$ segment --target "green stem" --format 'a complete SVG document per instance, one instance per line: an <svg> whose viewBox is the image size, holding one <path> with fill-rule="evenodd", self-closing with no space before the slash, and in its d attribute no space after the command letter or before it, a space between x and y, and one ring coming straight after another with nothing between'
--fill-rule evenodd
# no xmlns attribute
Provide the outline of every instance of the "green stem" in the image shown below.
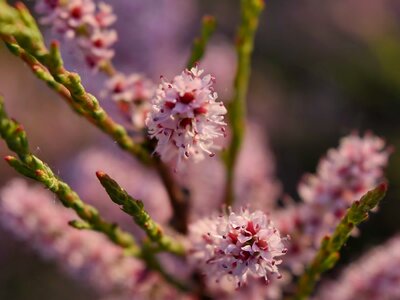
<svg viewBox="0 0 400 300"><path fill-rule="evenodd" d="M336 228L331 237L327 236L323 239L319 250L311 263L300 278L297 287L297 291L293 299L296 300L303 300L308 299L314 288L322 273L334 267L340 256L339 252L340 250L346 242L355 226L368 219L368 215L369 211L376 207L386 194L387 188L387 184L382 182L378 187L364 195L359 201L355 201L352 206L348 209L346 214Z"/></svg>
<svg viewBox="0 0 400 300"><path fill-rule="evenodd" d="M180 290L185 291L190 291L186 284L179 281L165 271L154 254L154 249L150 249L144 246L142 249L138 246L133 236L127 232L123 231L117 224L108 222L102 218L97 210L80 199L79 195L66 183L61 180L56 176L48 165L30 152L26 133L21 125L14 120L10 119L5 111L3 99L0 97L0 136L4 139L7 144L8 148L17 154L18 158L11 156L5 156L5 161L20 174L41 183L48 189L54 193L65 207L73 209L82 220L73 220L68 223L73 227L79 229L88 229L100 232L107 236L115 244L123 248L126 254L138 257L144 260L149 268L161 274L166 281ZM176 254L183 252L183 248L176 243L172 243L169 237L163 236L158 250L169 250Z"/></svg>
<svg viewBox="0 0 400 300"><path fill-rule="evenodd" d="M113 202L120 206L124 212L132 216L136 224L144 230L151 241L159 246L159 250L170 252L177 255L182 256L185 254L184 247L176 240L171 237L166 235L160 225L153 220L144 208L143 202L132 198L127 192L118 185L118 183L105 173L100 171L99 170L96 174L100 182Z"/></svg>
<svg viewBox="0 0 400 300"><path fill-rule="evenodd" d="M195 64L201 60L204 55L206 47L210 38L214 32L216 28L216 19L212 16L207 15L203 17L202 22L201 34L200 37L195 38L193 42L191 53L187 66L188 69L192 68Z"/></svg>
<svg viewBox="0 0 400 300"><path fill-rule="evenodd" d="M156 257L152 245L148 244L149 243L144 243L143 246L142 257L146 262L149 267L154 270L161 274L166 281L180 290L185 292L189 292L192 291L192 287L188 284L180 281L181 280L178 280L170 274L166 272Z"/></svg>
<svg viewBox="0 0 400 300"><path fill-rule="evenodd" d="M175 229L184 234L187 230L187 221L188 197L173 178L168 167L157 158L151 156L150 152L146 147L135 142L129 135L124 127L113 120L99 104L98 100L94 96L87 92L82 84L78 74L66 70L63 66L63 62L57 42L52 43L50 49L46 48L41 34L34 20L25 6L20 2L15 9L4 2L0 2L0 36L12 53L21 58L31 69L38 78L42 80L65 99L71 108L112 138L120 147L146 165L151 165L157 170L168 193L174 212L171 222ZM107 61L100 69L111 77L116 72L111 63Z"/></svg>
<svg viewBox="0 0 400 300"><path fill-rule="evenodd" d="M41 183L56 195L65 207L73 209L82 220L89 224L91 229L101 232L107 236L111 241L132 253L139 254L139 249L133 237L128 233L123 231L120 227L115 224L109 223L103 219L95 208L83 202L75 191L73 191L69 185L61 180L56 176L48 165L30 152L26 133L20 124L9 118L5 110L3 99L0 97L0 135L6 142L10 150L16 153L19 157L8 156L5 158L6 162L18 172Z"/></svg>
<svg viewBox="0 0 400 300"><path fill-rule="evenodd" d="M243 139L245 131L246 101L251 70L251 55L253 51L255 34L258 27L259 17L264 7L264 0L241 0L241 23L238 30L236 43L237 59L237 69L234 84L234 96L232 101L228 107L228 112L231 128L231 143L225 155L227 178L224 201L227 206L231 206L234 201L233 180L234 182L234 170L236 162Z"/></svg>

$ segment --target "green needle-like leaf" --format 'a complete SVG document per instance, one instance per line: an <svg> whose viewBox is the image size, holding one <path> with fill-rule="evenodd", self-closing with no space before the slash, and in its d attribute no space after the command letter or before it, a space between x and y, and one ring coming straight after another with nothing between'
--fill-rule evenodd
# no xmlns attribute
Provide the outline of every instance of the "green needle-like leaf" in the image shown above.
<svg viewBox="0 0 400 300"><path fill-rule="evenodd" d="M21 3L17 4L15 8L2 1L0 5L0 37L12 53L22 59L30 68L37 77L45 82L65 100L72 109L113 139L119 146L144 164L154 167L160 176L169 196L174 213L171 225L177 230L183 233L187 231L187 221L188 197L177 183L166 165L161 162L159 158L151 155L152 150L141 144L135 142L122 125L114 121L100 105L96 97L86 91L82 83L79 75L64 68L62 57L57 42L52 42L49 50L46 46L36 23L25 6ZM111 75L115 73L112 64L104 65L101 69Z"/></svg>
<svg viewBox="0 0 400 300"><path fill-rule="evenodd" d="M362 222L368 219L368 215L369 211L376 207L386 194L387 188L387 183L382 183L376 188L368 192L359 201L355 201L352 206L348 209L346 214L336 228L332 236L328 236L323 239L321 246L313 260L298 281L297 292L293 299L298 300L307 299L312 292L316 283L320 278L322 273L325 272L333 267L339 259L339 252L349 237L353 228Z"/></svg>
<svg viewBox="0 0 400 300"><path fill-rule="evenodd" d="M183 291L190 290L186 284L176 279L165 271L155 255L154 250L163 251L169 251L175 254L182 255L184 250L182 246L170 238L161 233L161 229L158 225L152 221L138 201L137 206L127 205L127 211L137 211L139 224L149 227L146 229L152 241L156 242L159 247L157 249L145 247L143 250L138 246L133 236L127 232L123 231L117 224L107 222L94 207L89 205L82 201L77 193L66 183L57 177L48 165L30 152L26 133L18 122L9 118L5 110L3 99L0 96L0 136L7 144L10 150L14 151L19 157L5 156L6 162L18 172L23 175L43 184L48 189L54 193L65 207L73 209L82 220L73 220L68 223L73 227L79 229L88 229L100 232L107 236L111 241L125 250L126 254L137 256L145 261L148 267L160 273L166 281ZM118 191L115 187L113 195ZM114 187L119 185L114 181Z"/></svg>
<svg viewBox="0 0 400 300"><path fill-rule="evenodd" d="M19 123L9 118L5 110L3 99L0 97L0 134L7 144L10 149L18 155L18 158L11 156L5 157L6 162L18 172L23 175L41 183L56 195L65 207L73 209L82 220L89 224L91 229L101 232L107 236L111 241L132 253L139 254L139 249L133 237L116 225L108 222L103 219L95 208L83 202L75 191L73 191L69 185L61 180L56 176L48 165L30 152L26 133Z"/></svg>
<svg viewBox="0 0 400 300"><path fill-rule="evenodd" d="M120 206L123 211L132 216L137 225L141 227L146 233L149 239L159 247L159 250L166 251L179 255L184 255L184 247L176 240L166 235L160 225L153 220L144 208L143 202L132 198L125 190L120 187L116 181L103 172L98 171L96 174L100 182L110 197L113 202Z"/></svg>
<svg viewBox="0 0 400 300"><path fill-rule="evenodd" d="M214 32L216 28L216 19L212 16L207 15L203 17L202 22L201 34L200 37L195 38L193 42L191 53L187 66L188 69L192 68L195 64L201 60L204 55L205 51L207 45L209 40Z"/></svg>

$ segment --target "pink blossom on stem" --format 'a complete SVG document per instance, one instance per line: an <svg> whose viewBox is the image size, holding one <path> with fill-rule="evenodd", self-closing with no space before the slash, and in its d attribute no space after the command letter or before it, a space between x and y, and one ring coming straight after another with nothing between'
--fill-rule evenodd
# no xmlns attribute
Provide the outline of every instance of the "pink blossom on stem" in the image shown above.
<svg viewBox="0 0 400 300"><path fill-rule="evenodd" d="M210 74L202 76L203 71L196 66L190 70L187 69L177 76L170 82L162 78L161 83L152 102L152 109L149 114L146 123L149 129L150 136L158 141L155 152L159 154L164 161L169 162L173 161L178 168L183 160L188 160L199 161L204 159L205 155L214 156L214 152L212 152L216 147L213 141L217 138L225 135L225 128L224 115L227 111L223 103L217 101L217 95L213 89L213 83L214 79Z"/></svg>
<svg viewBox="0 0 400 300"><path fill-rule="evenodd" d="M134 258L125 256L121 248L113 244L103 236L98 233L87 231L79 231L69 226L67 222L78 217L54 202L54 197L48 192L39 187L29 187L25 181L18 179L10 182L0 193L0 221L3 226L22 240L28 242L46 259L55 261L65 270L74 277L78 279L84 279L94 287L99 293L106 294L134 295L134 292L140 291L146 274L146 268L142 262Z"/></svg>
<svg viewBox="0 0 400 300"><path fill-rule="evenodd" d="M354 201L359 199L369 190L373 189L383 178L383 170L386 166L388 161L389 152L386 148L384 140L371 134L367 134L363 137L353 134L342 139L338 149L333 149L329 150L326 157L321 160L318 166L316 175L306 175L299 185L299 193L304 202L313 207L316 220L311 222L310 226L317 225L321 223L329 224L334 223L344 215L345 211ZM330 215L321 214L320 211L327 211ZM324 216L324 220L320 219ZM307 230L315 230L311 228Z"/></svg>
<svg viewBox="0 0 400 300"><path fill-rule="evenodd" d="M282 262L279 257L284 255L287 251L279 232L267 215L260 211L250 212L247 210L242 210L238 213L230 212L229 215L223 215L219 217L202 219L190 225L189 239L191 243L189 248L190 253L189 258L200 267L207 277L213 278L218 281L224 277L233 278L239 287L248 281L248 276L259 278L263 278L268 282L268 275L275 273L279 279L281 276L278 269L278 265Z"/></svg>
<svg viewBox="0 0 400 300"><path fill-rule="evenodd" d="M102 93L106 95L110 95L112 100L116 102L122 114L128 118L135 130L143 130L145 127L145 122L147 115L151 109L151 101L155 94L156 86L151 80L140 74L135 73L128 76L126 76L120 72L108 80L106 84L106 88Z"/></svg>
<svg viewBox="0 0 400 300"><path fill-rule="evenodd" d="M117 19L112 12L112 7L104 3L95 4L92 0L70 0L66 1L42 0L37 2L36 7L36 11L43 16L40 20L42 24L51 26L54 31L70 39L76 39L78 45L88 65L95 69L99 67L104 62L112 59L115 51L111 48L117 40L117 34L115 30L110 30L109 27Z"/></svg>
<svg viewBox="0 0 400 300"><path fill-rule="evenodd" d="M113 12L113 10L111 6L106 4L102 2L101 2L99 3L98 4L98 10L96 14L95 13L95 18L99 27L103 29L105 29L113 24L116 20L116 16Z"/></svg>
<svg viewBox="0 0 400 300"><path fill-rule="evenodd" d="M324 236L331 233L352 203L357 200L368 191L376 187L383 179L383 171L387 164L390 152L382 139L371 134L367 134L363 137L353 134L342 139L338 148L329 150L327 156L320 161L315 175L306 175L299 185L299 193L304 202L300 204L290 204L286 209L278 211L275 215L275 220L283 232L289 234L292 238L288 256L285 261L295 273L300 273L303 269L304 264L310 261Z"/></svg>
<svg viewBox="0 0 400 300"><path fill-rule="evenodd" d="M102 62L107 61L112 59L114 55L114 50L109 48L117 41L117 32L112 30L108 31L101 31L97 30L88 37L78 37L78 43L86 60L87 64L91 67L99 66Z"/></svg>
<svg viewBox="0 0 400 300"><path fill-rule="evenodd" d="M397 236L384 245L375 248L368 252L360 259L349 266L336 281L323 285L315 299L328 300L349 300L353 299L374 300L391 300L400 299L400 236Z"/></svg>

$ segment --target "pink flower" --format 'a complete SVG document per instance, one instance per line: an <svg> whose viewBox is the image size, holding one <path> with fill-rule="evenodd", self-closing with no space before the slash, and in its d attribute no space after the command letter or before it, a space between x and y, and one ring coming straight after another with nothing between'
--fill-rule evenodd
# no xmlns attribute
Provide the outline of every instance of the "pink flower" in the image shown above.
<svg viewBox="0 0 400 300"><path fill-rule="evenodd" d="M247 210L242 210L237 214L232 212L228 215L224 215L217 218L208 218L200 220L190 226L189 240L191 241L190 250L192 254L190 258L201 267L203 271L207 276L218 280L226 276L233 277L239 286L246 282L249 275L257 278L262 276L268 283L268 274L275 273L279 279L281 277L277 266L283 261L277 258L287 253L282 239L278 230L264 213L260 211L256 211L251 213Z"/></svg>
<svg viewBox="0 0 400 300"><path fill-rule="evenodd" d="M139 130L144 129L147 115L151 109L151 100L155 94L155 85L151 80L140 74L135 73L128 76L126 76L120 72L107 81L106 86L106 90L102 91L107 95L110 95L112 100L116 102L121 112L129 119L132 124L134 129Z"/></svg>
<svg viewBox="0 0 400 300"><path fill-rule="evenodd" d="M117 19L115 14L113 14L113 10L111 6L106 4L102 2L101 1L98 5L98 10L96 14L95 13L95 18L99 27L103 29L104 29L112 25L116 20Z"/></svg>
<svg viewBox="0 0 400 300"><path fill-rule="evenodd" d="M315 213L314 218L320 219L319 223L330 223L335 222L343 216L346 209L356 200L360 199L362 195L376 186L383 178L383 170L386 166L388 161L389 152L386 148L385 143L381 138L368 134L363 137L353 134L342 139L338 149L333 149L329 150L327 156L321 160L318 166L316 175L306 175L299 185L299 193L304 202L312 206ZM329 211L330 215L326 216L322 211Z"/></svg>
<svg viewBox="0 0 400 300"><path fill-rule="evenodd" d="M104 31L97 30L90 35L90 37L81 37L78 39L78 43L81 48L83 54L87 63L91 67L95 67L102 63L103 61L112 59L114 55L114 50L109 48L117 41L117 35L116 31L112 30Z"/></svg>
<svg viewBox="0 0 400 300"><path fill-rule="evenodd" d="M37 3L36 8L37 12L44 15L40 20L42 24L51 25L54 31L61 34L70 39L76 39L85 59L89 66L95 69L103 62L111 59L114 55L114 51L110 49L117 40L117 35L115 31L107 28L117 19L112 12L111 6L103 3L96 4L91 0L78 0L60 1L42 0Z"/></svg>
<svg viewBox="0 0 400 300"><path fill-rule="evenodd" d="M153 101L152 109L148 116L146 123L149 129L150 136L158 140L157 146L155 150L161 157L166 162L174 161L178 167L183 160L191 159L196 162L204 159L205 155L213 156L215 147L213 140L224 135L225 128L224 115L227 111L222 102L217 102L217 96L212 87L214 79L211 75L201 76L204 70L199 70L197 66L190 70L186 70L169 82L163 78Z"/></svg>
<svg viewBox="0 0 400 300"><path fill-rule="evenodd" d="M292 240L289 250L289 254L285 261L290 267L294 273L302 273L304 264L310 261L318 248L323 237L332 232L354 200L359 200L366 192L376 187L383 179L383 171L387 164L390 152L381 138L368 134L363 137L353 134L342 139L338 148L329 150L327 156L320 161L315 175L308 175L299 183L299 193L304 202L300 204L290 204L286 209L278 211L274 216L279 228L286 234L290 234Z"/></svg>
<svg viewBox="0 0 400 300"><path fill-rule="evenodd" d="M120 293L131 297L142 290L146 273L146 268L142 262L134 258L125 256L121 248L113 244L101 234L89 231L79 231L69 226L68 221L78 218L74 213L54 203L54 196L40 187L29 187L25 181L19 179L11 181L0 193L0 222L8 230L37 250L44 258L55 261L66 271L77 279L84 279L100 292L106 294Z"/></svg>
<svg viewBox="0 0 400 300"><path fill-rule="evenodd" d="M315 298L323 300L349 300L353 299L374 300L391 300L400 299L400 236L397 236L382 246L380 246L368 252L360 259L349 266L336 281L323 285L320 291Z"/></svg>

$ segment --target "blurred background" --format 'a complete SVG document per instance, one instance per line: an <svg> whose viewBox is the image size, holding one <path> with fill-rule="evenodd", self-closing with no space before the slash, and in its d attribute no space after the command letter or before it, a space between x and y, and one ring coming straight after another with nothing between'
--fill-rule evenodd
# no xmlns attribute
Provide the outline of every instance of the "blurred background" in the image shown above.
<svg viewBox="0 0 400 300"><path fill-rule="evenodd" d="M338 146L339 138L353 131L363 133L369 130L386 139L396 150L400 145L400 2L396 0L266 0L266 8L262 16L256 40L249 96L249 118L262 126L276 161L276 171L285 193L298 200L297 184L303 173L314 172L319 159L329 148ZM112 5L118 17L115 27L120 35L116 49L115 66L125 72L143 72L155 80L162 74L168 77L181 71L189 54L192 39L198 32L202 15L211 14L217 18L218 26L202 66L217 77L217 91L223 100L229 100L235 68L234 35L239 19L239 1L225 0L116 0L107 2ZM28 68L12 55L0 44L0 93L4 95L10 115L21 121L29 134L32 149L60 173L60 177L68 177L68 164L80 151L94 145L116 148L114 144L84 120L75 115L59 97L33 76ZM23 243L17 241L8 233L0 229L0 299L93 299L92 291L68 278L52 263L43 261ZM343 252L342 264L352 260L371 247L384 241L400 230L399 212L400 208L400 154L395 151L391 158L387 175L390 185L389 194L383 202L378 214L373 214L370 221L361 226L362 233L359 238L350 240ZM66 66L81 73L89 91L99 96L105 78L83 67L81 61L73 54L74 50L65 48ZM0 184L4 184L17 174L4 163L0 163ZM118 119L113 103L104 99L101 103ZM0 153L3 157L9 152L1 141ZM24 1L29 7L33 7L35 1ZM48 31L46 35L48 40L55 37ZM340 264L331 274L340 269Z"/></svg>

